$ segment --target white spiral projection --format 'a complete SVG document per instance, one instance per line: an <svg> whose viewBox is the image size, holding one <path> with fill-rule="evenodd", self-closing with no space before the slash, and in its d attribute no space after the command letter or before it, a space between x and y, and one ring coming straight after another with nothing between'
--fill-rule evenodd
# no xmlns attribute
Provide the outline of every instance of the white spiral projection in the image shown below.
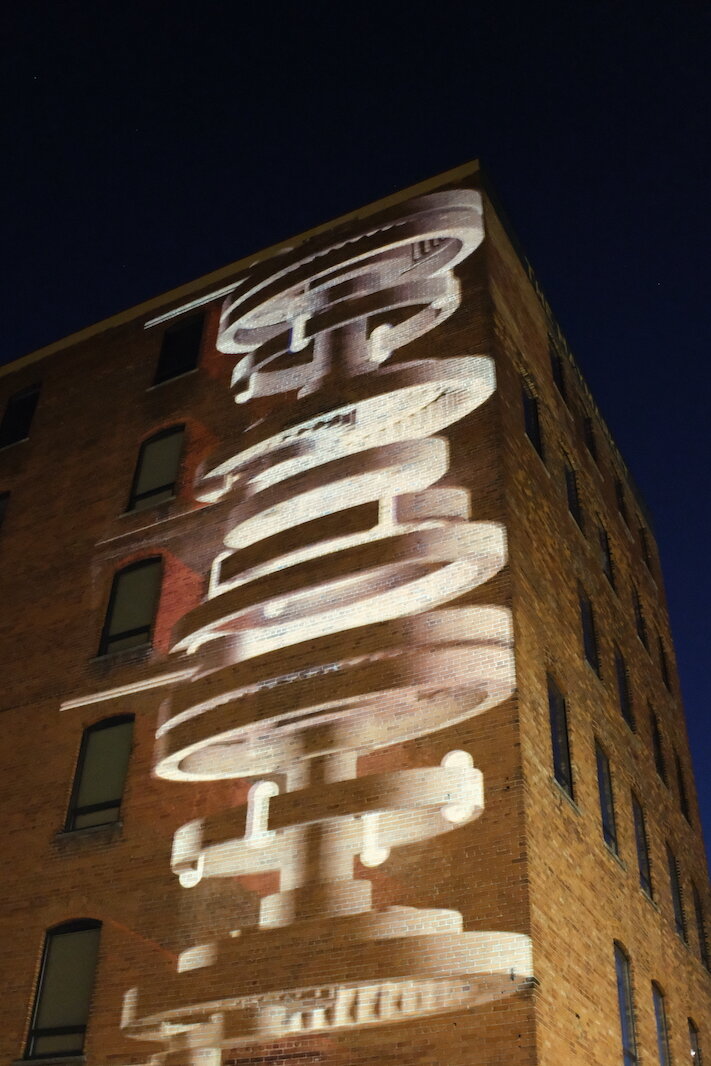
<svg viewBox="0 0 711 1066"><path fill-rule="evenodd" d="M277 871L280 890L262 899L258 926L184 951L172 981L127 994L123 1021L128 1035L164 1042L155 1063L220 1065L224 1048L316 1032L339 1033L462 1009L513 991L531 974L530 941L523 933L464 932L457 911L403 907L372 909L370 881L354 876L354 859L370 867L386 862L393 849L432 838L478 818L484 807L482 776L466 751L451 751L438 766L357 776L358 755L435 732L490 709L510 696L515 681L510 612L498 606L447 606L495 575L506 564L506 531L497 523L469 521L469 493L448 480L449 444L437 434L484 403L496 387L492 361L482 357L407 359L405 349L457 310L461 294L453 270L483 239L479 194L462 189L425 196L310 255L307 246L285 252L254 268L224 303L217 348L236 357L233 379L237 404L259 403L250 428L227 446L198 486L199 499L234 501L223 550L214 562L207 599L178 624L174 649L198 667L192 679L175 688L158 740L157 775L173 780L252 779L248 804L182 826L174 838L173 868L186 890L203 879Z"/></svg>

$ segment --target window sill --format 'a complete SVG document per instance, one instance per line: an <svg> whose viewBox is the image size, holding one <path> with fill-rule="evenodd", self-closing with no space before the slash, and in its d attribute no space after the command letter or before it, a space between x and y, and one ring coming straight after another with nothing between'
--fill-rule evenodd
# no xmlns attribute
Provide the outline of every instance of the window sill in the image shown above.
<svg viewBox="0 0 711 1066"><path fill-rule="evenodd" d="M143 515L147 512L173 504L178 497L175 493L173 495L164 498L157 502L146 502L144 506L138 505L125 510L118 515L119 520L124 520Z"/></svg>
<svg viewBox="0 0 711 1066"><path fill-rule="evenodd" d="M196 367L177 375L167 378L162 381L153 383L145 389L147 392L151 392L173 382L184 379L192 375L197 374L199 367Z"/></svg>
<svg viewBox="0 0 711 1066"><path fill-rule="evenodd" d="M605 850L610 856L620 867L623 871L627 872L627 864L621 858L618 853L614 851L610 845L605 841L603 839L603 843Z"/></svg>
<svg viewBox="0 0 711 1066"><path fill-rule="evenodd" d="M150 641L133 647L101 654L89 659L89 665L98 672L102 672L116 666L145 662L152 654L153 646Z"/></svg>
<svg viewBox="0 0 711 1066"><path fill-rule="evenodd" d="M24 437L19 439L0 446L0 452L6 451L18 445L26 442L30 439L28 435ZM31 1061L29 1060L20 1060L23 1061Z"/></svg>
<svg viewBox="0 0 711 1066"><path fill-rule="evenodd" d="M42 1064L42 1066L81 1066L81 1064L86 1063L86 1055L83 1053L53 1057L33 1057L14 1060L10 1063L10 1066L28 1066L28 1064Z"/></svg>
<svg viewBox="0 0 711 1066"><path fill-rule="evenodd" d="M52 840L53 845L62 853L74 852L87 847L113 844L123 836L123 820L117 821L94 826L87 826L69 830L61 830L55 834Z"/></svg>
<svg viewBox="0 0 711 1066"><path fill-rule="evenodd" d="M572 809L578 816L582 816L582 812L581 810L575 801L561 784L552 776L550 780L553 788L558 796L563 798Z"/></svg>

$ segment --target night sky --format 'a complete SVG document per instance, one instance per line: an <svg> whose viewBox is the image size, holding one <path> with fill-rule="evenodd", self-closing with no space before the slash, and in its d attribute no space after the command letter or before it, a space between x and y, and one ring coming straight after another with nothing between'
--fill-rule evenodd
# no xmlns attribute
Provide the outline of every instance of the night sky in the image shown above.
<svg viewBox="0 0 711 1066"><path fill-rule="evenodd" d="M4 204L0 224L5 280L0 362L9 361L91 323L358 206L476 157L481 158L651 512L664 568L707 839L711 842L708 636L711 448L707 428L711 409L709 288L711 243L711 3L686 0L546 0L413 4L134 2L26 1L4 17L0 90L3 106L0 178Z"/></svg>

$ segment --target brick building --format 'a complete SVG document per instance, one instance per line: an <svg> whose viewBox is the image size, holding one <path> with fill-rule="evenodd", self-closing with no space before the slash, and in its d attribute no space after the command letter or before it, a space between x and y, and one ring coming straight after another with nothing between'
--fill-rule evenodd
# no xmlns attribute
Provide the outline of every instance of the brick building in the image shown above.
<svg viewBox="0 0 711 1066"><path fill-rule="evenodd" d="M92 1066L284 1064L445 1066L674 1063L711 1061L711 987L704 917L711 903L696 797L657 552L643 505L530 271L471 165L440 176L76 334L0 370L0 644L3 671L1 773L4 874L0 888L0 1065L35 1059Z"/></svg>

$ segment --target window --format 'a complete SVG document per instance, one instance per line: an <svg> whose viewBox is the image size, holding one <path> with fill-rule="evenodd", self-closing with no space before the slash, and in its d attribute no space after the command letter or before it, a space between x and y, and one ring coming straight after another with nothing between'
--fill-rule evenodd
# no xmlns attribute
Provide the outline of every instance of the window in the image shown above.
<svg viewBox="0 0 711 1066"><path fill-rule="evenodd" d="M133 716L110 717L84 730L66 825L68 831L116 822L119 818L121 802L131 746L133 727Z"/></svg>
<svg viewBox="0 0 711 1066"><path fill-rule="evenodd" d="M687 935L678 863L674 854L667 844L667 855L672 899L676 931L683 940L687 943Z"/></svg>
<svg viewBox="0 0 711 1066"><path fill-rule="evenodd" d="M10 497L10 492L5 492L0 494L0 530L2 527Z"/></svg>
<svg viewBox="0 0 711 1066"><path fill-rule="evenodd" d="M598 539L600 550L600 560L603 571L611 586L615 587L614 569L611 549L607 532L603 526L599 524L598 529Z"/></svg>
<svg viewBox="0 0 711 1066"><path fill-rule="evenodd" d="M160 589L161 573L161 559L157 557L143 560L126 567L114 576L105 622L98 654L103 655L149 643Z"/></svg>
<svg viewBox="0 0 711 1066"><path fill-rule="evenodd" d="M142 444L136 466L127 510L138 510L155 505L172 498L175 494L184 435L184 425L170 427L156 434Z"/></svg>
<svg viewBox="0 0 711 1066"><path fill-rule="evenodd" d="M544 459L544 452L542 435L540 423L538 400L531 386L524 380L522 384L522 399L524 418L524 425L526 434L541 458Z"/></svg>
<svg viewBox="0 0 711 1066"><path fill-rule="evenodd" d="M647 630L646 624L639 594L636 586L632 585L632 600L636 631L639 638L646 649L649 650Z"/></svg>
<svg viewBox="0 0 711 1066"><path fill-rule="evenodd" d="M64 924L49 930L46 935L26 1054L30 1058L77 1054L83 1051L86 1028L99 944L101 924L95 921L83 920Z"/></svg>
<svg viewBox="0 0 711 1066"><path fill-rule="evenodd" d="M594 428L593 419L590 417L584 417L583 422L583 435L586 446L591 456L596 463L598 462L598 456L597 441Z"/></svg>
<svg viewBox="0 0 711 1066"><path fill-rule="evenodd" d="M674 756L680 806L682 813L687 821L691 822L688 798L683 771L678 753L674 752Z"/></svg>
<svg viewBox="0 0 711 1066"><path fill-rule="evenodd" d="M0 448L22 441L28 438L39 396L40 385L33 385L15 394L9 398L0 426Z"/></svg>
<svg viewBox="0 0 711 1066"><path fill-rule="evenodd" d="M554 773L555 779L568 795L573 799L573 786L569 744L566 702L554 680L548 675L548 697Z"/></svg>
<svg viewBox="0 0 711 1066"><path fill-rule="evenodd" d="M568 397L567 392L567 386L563 358L556 346L554 339L549 334L549 355L553 380L562 398L567 402Z"/></svg>
<svg viewBox="0 0 711 1066"><path fill-rule="evenodd" d="M619 944L615 943L614 948L618 1001L620 1018L623 1059L623 1066L637 1066L638 1060L635 1031L630 966L629 959L624 950Z"/></svg>
<svg viewBox="0 0 711 1066"><path fill-rule="evenodd" d="M689 1018L688 1023L689 1038L690 1058L693 1066L701 1066L702 1061L699 1038L699 1031L693 1020Z"/></svg>
<svg viewBox="0 0 711 1066"><path fill-rule="evenodd" d="M582 509L580 502L577 477L576 473L566 458L564 461L564 471L568 509L582 531L584 528L584 521Z"/></svg>
<svg viewBox="0 0 711 1066"><path fill-rule="evenodd" d="M649 855L648 842L643 808L636 795L631 793L637 857L640 886L645 893L652 899L653 893Z"/></svg>
<svg viewBox="0 0 711 1066"><path fill-rule="evenodd" d="M666 768L662 738L658 718L654 712L650 707L650 723L653 753L656 769L659 776L665 784L667 783Z"/></svg>
<svg viewBox="0 0 711 1066"><path fill-rule="evenodd" d="M702 902L697 887L693 884L693 899L700 958L704 966L709 970L709 957L704 914Z"/></svg>
<svg viewBox="0 0 711 1066"><path fill-rule="evenodd" d="M664 685L671 693L671 680L665 646L660 634L658 632L657 638L660 668Z"/></svg>
<svg viewBox="0 0 711 1066"><path fill-rule="evenodd" d="M658 1055L660 1066L670 1066L671 1061L670 1056L664 999L664 995L656 982L652 982L652 993L656 1027L657 1043Z"/></svg>
<svg viewBox="0 0 711 1066"><path fill-rule="evenodd" d="M624 719L630 728L634 731L635 727L632 700L629 682L629 677L625 660L620 651L617 647L615 650L615 668L618 692L618 698L621 712Z"/></svg>
<svg viewBox="0 0 711 1066"><path fill-rule="evenodd" d="M629 527L629 519L624 488L620 479L615 479L615 493L618 510L625 524Z"/></svg>
<svg viewBox="0 0 711 1066"><path fill-rule="evenodd" d="M179 322L168 328L163 335L162 343L155 376L153 384L158 384L186 373L196 368L199 360L203 329L204 316L195 316Z"/></svg>
<svg viewBox="0 0 711 1066"><path fill-rule="evenodd" d="M618 849L615 814L610 769L608 757L596 741L595 748L596 752L597 774L600 803L603 838L608 847L617 855Z"/></svg>
<svg viewBox="0 0 711 1066"><path fill-rule="evenodd" d="M583 649L585 658L599 676L600 672L600 666L596 630L592 604L584 592L580 591L579 596Z"/></svg>
<svg viewBox="0 0 711 1066"><path fill-rule="evenodd" d="M638 528L639 537L643 560L651 574L652 568L652 561L649 540L646 528L641 525Z"/></svg>

